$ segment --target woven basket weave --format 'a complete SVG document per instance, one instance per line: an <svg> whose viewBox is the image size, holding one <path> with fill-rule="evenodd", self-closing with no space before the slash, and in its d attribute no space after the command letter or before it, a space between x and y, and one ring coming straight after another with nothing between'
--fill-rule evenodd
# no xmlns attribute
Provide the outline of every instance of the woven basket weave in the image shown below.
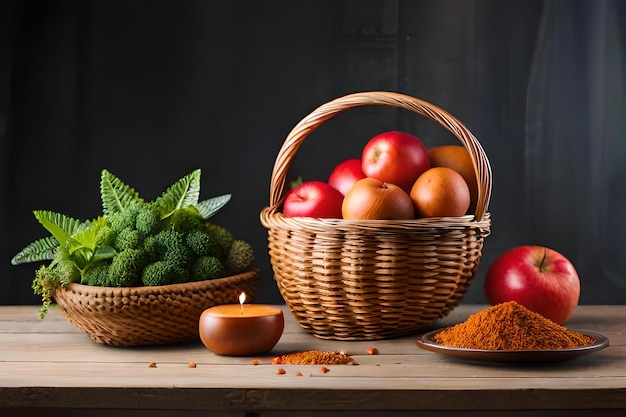
<svg viewBox="0 0 626 417"><path fill-rule="evenodd" d="M245 291L247 300L252 300L256 295L259 282L259 269L254 269L248 272L218 279L160 286L130 287L102 287L82 285L74 283L57 289L55 299L63 315L76 327L88 335L98 343L115 346L140 346L169 344L190 341L199 337L199 318L204 310L215 305L238 303L238 296Z"/></svg>
<svg viewBox="0 0 626 417"><path fill-rule="evenodd" d="M320 106L298 123L288 135L278 154L271 177L269 206L264 208L260 215L261 222L268 230L268 244L271 264L280 293L301 327L319 338L341 340L374 340L410 334L445 316L457 306L469 287L480 261L484 240L490 234L491 221L487 209L491 192L491 169L485 153L477 139L456 119L444 110L417 98L390 92L362 92L341 97ZM330 118L349 109L368 105L380 105L406 109L433 120L456 136L469 152L477 175L479 191L475 214L455 217L406 220L373 220L361 221L296 217L288 218L281 213L287 173L297 150L310 133Z"/></svg>

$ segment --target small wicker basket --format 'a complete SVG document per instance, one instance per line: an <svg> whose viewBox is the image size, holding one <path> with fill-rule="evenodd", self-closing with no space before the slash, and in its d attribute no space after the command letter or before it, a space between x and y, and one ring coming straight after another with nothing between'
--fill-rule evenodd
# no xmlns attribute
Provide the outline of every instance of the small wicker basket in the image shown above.
<svg viewBox="0 0 626 417"><path fill-rule="evenodd" d="M341 97L320 106L298 123L289 134L279 152L272 173L270 188L270 205L260 213L261 222L268 230L268 244L271 264L280 293L301 327L319 338L341 340L374 340L410 334L445 316L456 307L466 292L475 274L481 257L484 240L490 233L491 222L487 209L491 192L491 169L483 148L471 132L449 113L425 101L402 94L387 92L362 92ZM374 220L364 221L286 217L281 212L287 173L297 150L310 133L330 118L349 109L367 105L390 106L408 110L433 120L456 136L469 152L476 172L479 191L475 214L466 216L409 220Z"/></svg>
<svg viewBox="0 0 626 417"><path fill-rule="evenodd" d="M102 287L82 285L74 283L57 289L55 299L62 313L73 325L99 343L115 346L141 346L171 344L189 341L199 338L199 318L204 310L216 305L237 303L240 294L245 291L247 300L252 300L256 296L259 283L259 268L244 273L223 278L178 284L159 286L131 287Z"/></svg>

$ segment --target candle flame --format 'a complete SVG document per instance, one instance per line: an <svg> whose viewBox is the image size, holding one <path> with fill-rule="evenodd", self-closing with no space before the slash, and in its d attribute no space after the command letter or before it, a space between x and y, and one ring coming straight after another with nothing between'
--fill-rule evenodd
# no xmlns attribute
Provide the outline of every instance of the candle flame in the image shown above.
<svg viewBox="0 0 626 417"><path fill-rule="evenodd" d="M244 312L244 304L246 297L245 292L242 292L239 296L239 302L241 306L241 313L243 316Z"/></svg>

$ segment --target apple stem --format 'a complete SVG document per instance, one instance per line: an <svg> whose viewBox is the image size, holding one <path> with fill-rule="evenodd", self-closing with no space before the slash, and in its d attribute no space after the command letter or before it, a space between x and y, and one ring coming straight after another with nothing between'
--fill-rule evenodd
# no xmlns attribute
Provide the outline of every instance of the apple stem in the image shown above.
<svg viewBox="0 0 626 417"><path fill-rule="evenodd" d="M544 263L546 259L547 253L547 249L545 248L544 247L543 256L539 265L539 271L541 272L545 272L544 269Z"/></svg>

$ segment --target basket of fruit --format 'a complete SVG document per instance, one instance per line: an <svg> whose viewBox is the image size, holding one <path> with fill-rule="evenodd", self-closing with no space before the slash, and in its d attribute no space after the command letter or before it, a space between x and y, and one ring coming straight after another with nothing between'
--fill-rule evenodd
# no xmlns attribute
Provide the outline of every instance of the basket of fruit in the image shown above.
<svg viewBox="0 0 626 417"><path fill-rule="evenodd" d="M456 307L470 286L480 261L484 240L490 234L491 220L487 210L491 192L491 168L484 150L472 133L448 112L420 99L393 92L362 92L341 97L320 106L298 123L289 133L278 154L271 176L270 204L260 212L261 223L267 228L270 260L278 289L300 326L319 338L341 340L374 340L410 334L445 316ZM301 144L320 125L336 115L353 108L374 105L405 109L434 121L453 134L462 143L442 150L463 151L471 171L469 176L452 163L460 158L446 158L442 151L438 157L416 137L403 132L385 132L369 140L361 150L360 171L337 167L326 181L307 181L294 188L286 189L285 184L292 161ZM337 170L344 172L333 180Z"/></svg>
<svg viewBox="0 0 626 417"><path fill-rule="evenodd" d="M30 243L11 260L14 265L28 262L52 261L37 268L32 284L34 292L42 297L41 319L54 302L70 322L97 342L115 346L139 346L169 344L189 341L199 337L199 318L204 310L215 305L235 303L242 292L249 299L255 298L259 281L259 269L253 266L254 253L250 244L244 240L235 238L227 228L210 221L211 217L230 200L231 194L227 194L199 201L201 170L196 170L177 181L153 201L146 201L132 188L108 171L102 170L100 187L103 213L95 219L83 221L55 212L40 210L33 211L36 218L51 235Z"/></svg>

